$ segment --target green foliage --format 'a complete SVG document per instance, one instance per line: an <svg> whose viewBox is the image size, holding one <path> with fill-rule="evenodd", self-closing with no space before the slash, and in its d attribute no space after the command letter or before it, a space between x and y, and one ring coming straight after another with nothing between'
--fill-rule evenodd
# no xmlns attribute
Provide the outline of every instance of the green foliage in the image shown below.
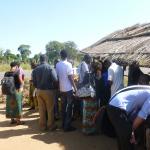
<svg viewBox="0 0 150 150"><path fill-rule="evenodd" d="M11 51L12 50L7 49L3 54L2 62L0 63L7 63L8 64L13 61L16 60L17 56L16 58L16 55L12 54Z"/></svg>
<svg viewBox="0 0 150 150"><path fill-rule="evenodd" d="M77 62L81 62L82 58L83 60L84 54L78 51L77 53L76 60Z"/></svg>
<svg viewBox="0 0 150 150"><path fill-rule="evenodd" d="M11 64L9 63L13 61L17 61L21 62L22 59L20 54L15 55L15 54L12 53L10 49L5 49L7 50L0 49L0 64Z"/></svg>
<svg viewBox="0 0 150 150"><path fill-rule="evenodd" d="M22 59L20 54L17 54L16 56L16 60L17 62L21 62Z"/></svg>
<svg viewBox="0 0 150 150"><path fill-rule="evenodd" d="M53 63L55 59L58 59L59 58L59 54L60 52L64 47L63 43L61 43L57 41L50 41L46 46L46 55L48 56L49 62Z"/></svg>
<svg viewBox="0 0 150 150"><path fill-rule="evenodd" d="M66 42L64 44L64 48L67 52L68 54L68 58L72 60L75 60L77 55L77 47L75 43L71 41Z"/></svg>
<svg viewBox="0 0 150 150"><path fill-rule="evenodd" d="M30 53L31 55L31 51L28 49L30 49L30 45L22 45L24 44L20 45L18 48L19 53L20 51L21 57L23 62L28 62L29 58L28 60Z"/></svg>
<svg viewBox="0 0 150 150"><path fill-rule="evenodd" d="M35 54L31 61L36 63L40 62L39 61L41 53L37 54Z"/></svg>
<svg viewBox="0 0 150 150"><path fill-rule="evenodd" d="M63 43L56 41L50 41L46 46L46 54L48 57L48 59L49 63L53 64L55 59L60 59L60 51L64 49L67 51L68 55L68 59L72 61L72 62L76 62L76 63L81 61L82 55L78 50L76 44L72 41L68 41ZM37 63L35 64L39 63L39 60L41 53L37 54L35 54L33 58L29 58L29 57L31 53L30 49L30 45L25 45L23 44L18 47L19 54L16 55L10 52L12 51L9 49L3 50L5 49L0 48L0 64L10 64L10 62L15 61L22 62L20 63L28 64L32 62ZM26 64L25 67L25 69L29 69L29 67L26 67Z"/></svg>
<svg viewBox="0 0 150 150"><path fill-rule="evenodd" d="M21 66L23 69L24 70L31 70L31 65L29 63L25 63L27 64L22 63Z"/></svg>
<svg viewBox="0 0 150 150"><path fill-rule="evenodd" d="M3 61L3 49L0 49L0 63L4 62Z"/></svg>
<svg viewBox="0 0 150 150"><path fill-rule="evenodd" d="M77 60L79 60L80 56L80 54L77 49L77 47L75 43L71 41L66 41L68 42L61 43L57 41L50 41L46 46L46 53L49 59L49 62L52 63L55 61L53 60L60 58L60 54L59 56L61 50L65 49L67 51L68 55L68 59L72 60L73 62Z"/></svg>

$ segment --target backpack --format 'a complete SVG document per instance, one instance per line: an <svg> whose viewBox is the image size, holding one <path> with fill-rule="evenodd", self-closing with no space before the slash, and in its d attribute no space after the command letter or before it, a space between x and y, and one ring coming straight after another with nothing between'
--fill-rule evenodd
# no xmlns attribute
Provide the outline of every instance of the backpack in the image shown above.
<svg viewBox="0 0 150 150"><path fill-rule="evenodd" d="M6 72L3 79L1 81L1 86L2 94L5 95L13 95L15 92L15 88L16 90L15 86L14 73L10 72Z"/></svg>

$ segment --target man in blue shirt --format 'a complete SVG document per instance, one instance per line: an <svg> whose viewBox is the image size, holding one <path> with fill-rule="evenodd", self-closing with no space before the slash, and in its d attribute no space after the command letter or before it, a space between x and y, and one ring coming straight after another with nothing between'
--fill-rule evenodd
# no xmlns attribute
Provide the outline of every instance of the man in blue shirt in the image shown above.
<svg viewBox="0 0 150 150"><path fill-rule="evenodd" d="M55 128L54 121L54 91L56 82L58 81L56 72L55 71L47 62L47 56L45 55L41 55L40 58L40 65L34 69L32 74L33 78L33 83L35 87L35 88L37 88L36 96L37 94L38 103L40 118L39 125L40 123L40 129L43 130L47 129L51 130Z"/></svg>
<svg viewBox="0 0 150 150"><path fill-rule="evenodd" d="M134 145L136 142L134 134L134 132L137 128L141 126L150 114L150 86L138 85L134 86L130 86L119 91L112 97L107 108L107 113L110 120L116 132L118 143L118 149L121 150L133 150Z"/></svg>

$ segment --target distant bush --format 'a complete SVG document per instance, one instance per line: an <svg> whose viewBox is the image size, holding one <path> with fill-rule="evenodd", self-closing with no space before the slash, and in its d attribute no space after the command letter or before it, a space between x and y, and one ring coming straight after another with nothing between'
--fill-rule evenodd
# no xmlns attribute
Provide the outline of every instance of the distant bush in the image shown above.
<svg viewBox="0 0 150 150"><path fill-rule="evenodd" d="M0 72L5 72L9 70L10 70L10 65L8 64L0 64ZM31 70L30 64L21 64L21 67L25 70Z"/></svg>
<svg viewBox="0 0 150 150"><path fill-rule="evenodd" d="M30 64L21 64L21 67L25 70L31 70L31 68Z"/></svg>
<svg viewBox="0 0 150 150"><path fill-rule="evenodd" d="M10 70L10 65L8 64L0 64L0 72L4 72Z"/></svg>

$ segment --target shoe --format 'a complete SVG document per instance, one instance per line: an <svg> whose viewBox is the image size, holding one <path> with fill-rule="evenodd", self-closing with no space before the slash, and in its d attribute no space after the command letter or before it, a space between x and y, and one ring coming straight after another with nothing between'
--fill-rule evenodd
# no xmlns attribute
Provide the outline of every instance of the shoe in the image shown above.
<svg viewBox="0 0 150 150"><path fill-rule="evenodd" d="M12 119L10 123L11 124L16 124L18 122L16 120Z"/></svg>
<svg viewBox="0 0 150 150"><path fill-rule="evenodd" d="M64 129L64 132L71 132L76 130L76 128L71 126L71 127Z"/></svg>
<svg viewBox="0 0 150 150"><path fill-rule="evenodd" d="M57 125L55 125L49 128L46 129L49 131L54 131L58 128Z"/></svg>
<svg viewBox="0 0 150 150"><path fill-rule="evenodd" d="M21 121L20 121L15 124L17 125L22 125L26 123L22 121Z"/></svg>
<svg viewBox="0 0 150 150"><path fill-rule="evenodd" d="M28 111L33 110L36 108L32 107L28 109Z"/></svg>
<svg viewBox="0 0 150 150"><path fill-rule="evenodd" d="M92 132L90 133L83 133L84 135L89 136L94 136L99 134L96 132Z"/></svg>

